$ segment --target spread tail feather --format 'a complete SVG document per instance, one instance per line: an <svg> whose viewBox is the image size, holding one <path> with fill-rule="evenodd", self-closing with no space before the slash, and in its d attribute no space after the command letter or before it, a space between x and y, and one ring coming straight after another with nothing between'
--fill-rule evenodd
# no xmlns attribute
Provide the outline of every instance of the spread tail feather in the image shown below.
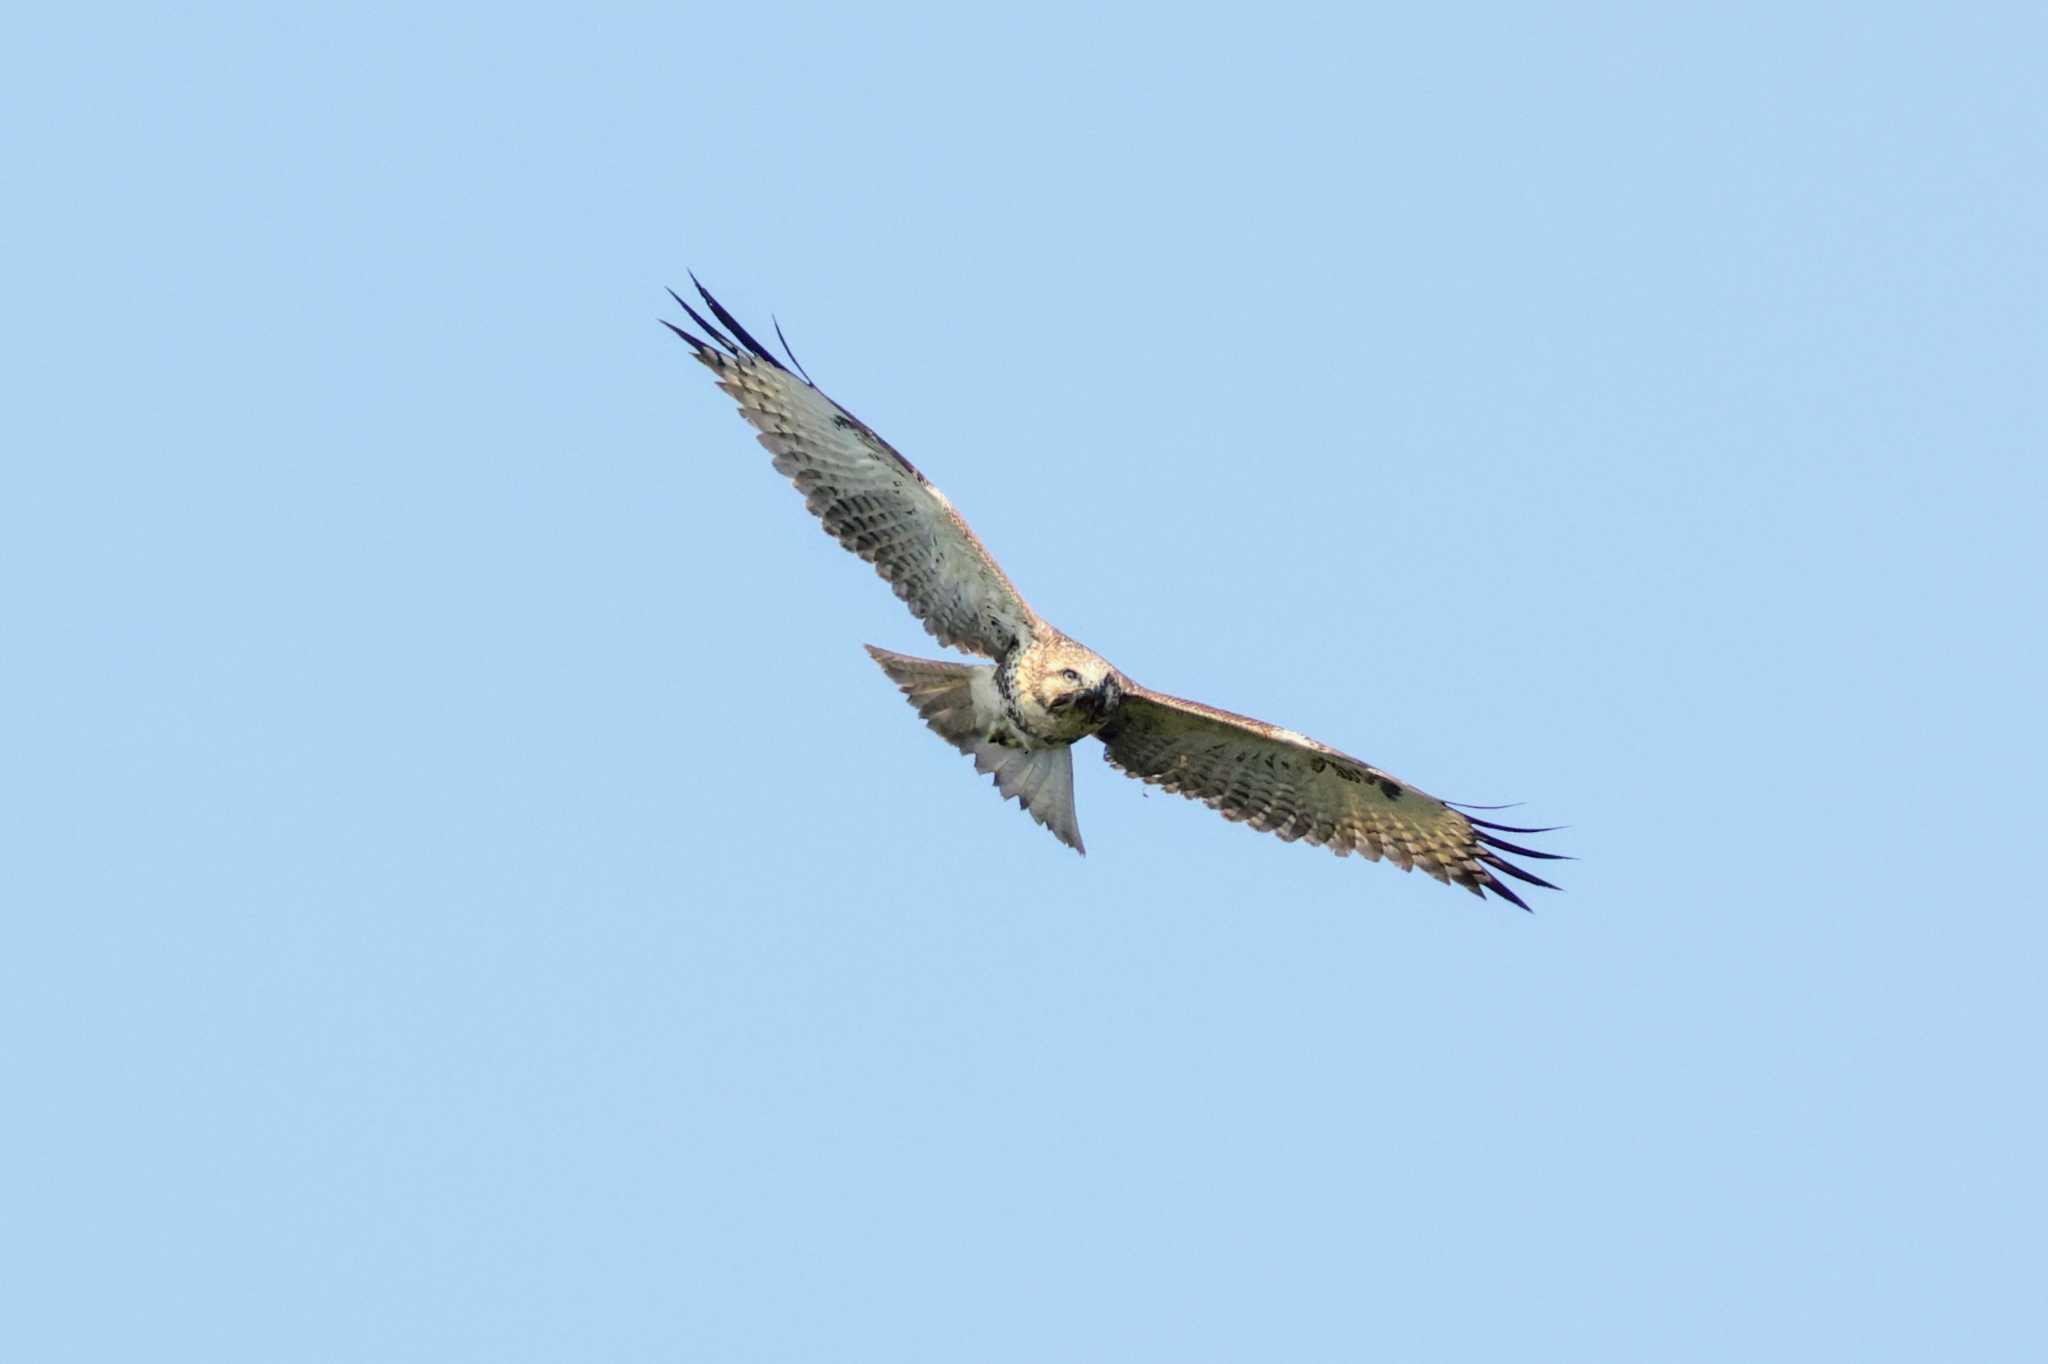
<svg viewBox="0 0 2048 1364"><path fill-rule="evenodd" d="M1085 856L1075 808L1070 745L1030 750L983 742L973 752L977 771L994 775L995 783L1005 798L1015 797L1023 808L1058 839Z"/></svg>
<svg viewBox="0 0 2048 1364"><path fill-rule="evenodd" d="M1004 799L1015 798L1025 810L1059 840L1085 855L1075 807L1070 746L1032 750L992 743L986 737L995 716L982 714L975 697L975 682L993 672L992 667L916 658L866 645L868 651L936 734L975 760L977 771L992 775Z"/></svg>

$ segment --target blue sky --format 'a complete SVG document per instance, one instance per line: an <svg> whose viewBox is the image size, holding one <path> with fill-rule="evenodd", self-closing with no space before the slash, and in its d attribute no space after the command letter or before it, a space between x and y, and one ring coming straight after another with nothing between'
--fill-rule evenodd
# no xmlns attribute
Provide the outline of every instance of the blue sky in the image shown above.
<svg viewBox="0 0 2048 1364"><path fill-rule="evenodd" d="M2043 902L2037 881L2048 126L2032 7L1745 6L1380 9L793 8L51 10L16 21L4 63L12 275L0 550L10 638L5 924L7 1357L56 1360L1620 1360L2031 1358L2039 1343ZM1086 861L1057 846L920 727L859 646L938 653L872 574L828 542L658 317L692 268L749 322L777 315L814 376L933 475L1044 613L1145 683L1306 730L1444 796L1509 802L1576 856L1529 916L1379 867L1257 837L1076 755Z"/></svg>

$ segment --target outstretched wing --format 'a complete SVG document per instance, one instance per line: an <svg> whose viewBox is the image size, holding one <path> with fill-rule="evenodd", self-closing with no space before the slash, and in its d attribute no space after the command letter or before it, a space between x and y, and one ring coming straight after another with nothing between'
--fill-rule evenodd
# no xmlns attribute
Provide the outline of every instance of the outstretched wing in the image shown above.
<svg viewBox="0 0 2048 1364"><path fill-rule="evenodd" d="M790 477L828 533L873 566L931 634L945 644L999 660L1034 632L1039 620L949 501L890 445L797 372L787 369L698 284L710 312L738 339L729 338L671 290L671 295L709 339L663 322L689 345L759 433L757 438L774 456L774 468Z"/></svg>
<svg viewBox="0 0 2048 1364"><path fill-rule="evenodd" d="M1528 906L1499 875L1554 889L1550 883L1505 859L1503 851L1547 860L1558 857L1505 842L1488 831L1547 832L1479 821L1376 768L1297 733L1246 717L1134 686L1100 732L1109 762L1128 775L1209 805L1228 818L1291 841L1302 838L1344 856L1355 850L1376 861L1384 856L1405 870L1417 866L1438 880L1460 885L1483 897L1488 891L1526 910Z"/></svg>

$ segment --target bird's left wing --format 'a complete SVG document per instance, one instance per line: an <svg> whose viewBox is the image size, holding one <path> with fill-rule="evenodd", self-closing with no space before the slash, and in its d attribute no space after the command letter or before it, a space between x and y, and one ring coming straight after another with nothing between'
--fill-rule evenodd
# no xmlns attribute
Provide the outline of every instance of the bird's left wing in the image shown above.
<svg viewBox="0 0 2048 1364"><path fill-rule="evenodd" d="M1355 850L1374 860L1384 856L1405 870L1417 866L1440 881L1457 884L1482 897L1488 891L1526 910L1528 906L1499 875L1554 889L1553 885L1505 859L1503 852L1548 859L1558 856L1507 843L1488 831L1546 832L1479 821L1378 769L1298 733L1240 715L1130 685L1121 704L1097 735L1105 743L1107 761L1128 775L1211 806L1228 818L1288 840L1305 839L1343 856Z"/></svg>
<svg viewBox="0 0 2048 1364"><path fill-rule="evenodd" d="M871 563L931 634L945 644L999 660L1038 629L1040 621L953 506L906 458L805 378L785 367L699 285L705 303L733 336L729 338L671 290L671 295L710 340L663 322L689 345L759 433L757 439L774 455L773 464L805 494L807 507L843 546Z"/></svg>

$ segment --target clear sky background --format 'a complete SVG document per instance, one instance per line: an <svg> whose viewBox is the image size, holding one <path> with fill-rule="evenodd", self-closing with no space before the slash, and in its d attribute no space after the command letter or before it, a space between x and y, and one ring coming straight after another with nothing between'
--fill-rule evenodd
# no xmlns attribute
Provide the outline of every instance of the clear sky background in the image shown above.
<svg viewBox="0 0 2048 1364"><path fill-rule="evenodd" d="M2043 1329L2042 586L2048 28L2036 6L810 8L54 8L14 17L1 63L8 164L5 448L4 1195L0 1355L20 1361L2038 1359ZM1085 861L1058 846L920 726L859 645L939 653L872 574L818 533L728 404L655 321L690 268L750 322L776 313L814 376L933 475L1044 613L1146 683L1303 729L1447 797L1509 802L1573 861L1529 916L1391 869L1255 836L1076 754Z"/></svg>

